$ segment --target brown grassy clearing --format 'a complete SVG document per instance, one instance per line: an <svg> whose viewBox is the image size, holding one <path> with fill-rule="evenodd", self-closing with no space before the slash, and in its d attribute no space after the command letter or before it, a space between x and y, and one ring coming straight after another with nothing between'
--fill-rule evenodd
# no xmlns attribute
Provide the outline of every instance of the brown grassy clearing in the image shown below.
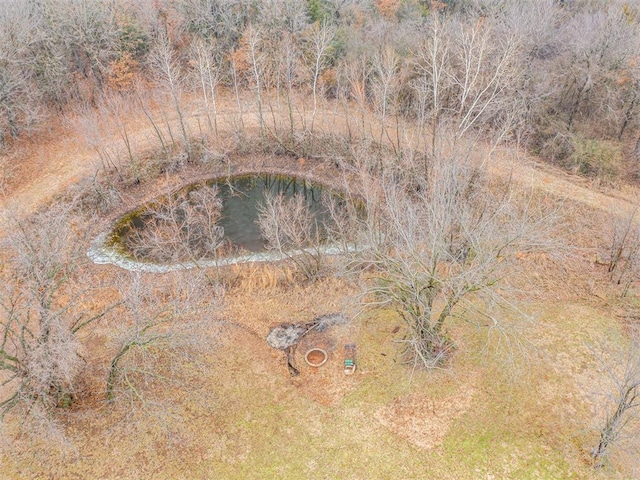
<svg viewBox="0 0 640 480"><path fill-rule="evenodd" d="M335 310L351 287L335 279L307 285L272 285L273 267L267 266L264 272L251 271L230 291L224 316L230 322L221 333L222 344L196 363L178 365L178 383L153 382L144 389L146 403L103 405L100 371L89 382L86 399L61 418L71 446L46 444L38 446L25 439L16 439L2 452L3 478L283 478L400 478L598 478L582 460L594 437L588 428L599 378L584 343L605 336L616 342L622 329L604 310L575 303L552 306L540 301L523 306L537 321L523 325L529 343L524 356L493 349L478 356L476 346L485 341L472 327L457 327L458 351L450 371L418 372L399 362L397 339L403 335L396 316L386 311L357 319L352 325L332 330L318 338L308 337L295 355L301 376L289 377L282 353L270 348L263 339L269 328L280 321L307 320L317 313ZM351 377L343 375L341 347L347 341L358 342L358 371ZM309 345L327 347L330 360L317 370L304 364L301 356ZM606 478L628 478L629 471L608 469ZM100 350L99 332L87 346Z"/></svg>
<svg viewBox="0 0 640 480"><path fill-rule="evenodd" d="M305 338L296 355L300 377L289 377L282 352L271 349L263 340L270 328L280 322L307 321L319 314L349 310L356 287L344 279L330 279L298 285L286 265L252 265L227 269L222 275L229 288L222 318L228 322L218 336L222 344L192 363L164 363L175 370L176 382L153 381L144 388L145 402L104 404L104 371L98 366L106 361L104 324L82 342L96 360L88 376L83 399L60 418L69 443L37 443L10 430L0 455L0 478L343 478L347 479L608 478L635 478L638 474L637 458L620 452L605 471L593 472L587 464L588 450L595 438L592 428L597 394L603 381L585 344L600 342L624 343L625 324L615 316L616 296L597 261L598 248L607 240L610 216L630 210L638 198L631 189L620 192L594 190L589 184L549 167L526 162L510 164L504 155L496 155L492 171L512 174L519 184L567 198L567 230L580 249L567 262L544 256L522 256L512 286L527 289L529 300L519 305L534 321L516 321L522 344L509 344L498 334L488 338L469 325L459 325L451 332L459 347L449 370L423 373L401 363L396 341L402 337L402 326L394 313L383 310L355 318L351 325L331 330L325 335ZM98 164L95 155L67 130L56 139L38 146L24 145L25 156L6 188L2 209L17 208L22 214L33 210L93 171ZM104 222L158 194L225 168L225 164L162 175L147 185L131 188ZM248 161L232 158L232 168L286 168L312 175L324 176L326 164L319 160L295 161L287 157L257 156ZM342 373L342 344L358 343L358 371L349 378ZM326 365L316 369L305 365L301 355L310 346L320 346L330 353ZM109 284L118 272L114 266L87 266L94 282ZM141 118L134 120L135 142L143 150L149 132ZM336 124L336 112L326 111L325 124ZM228 107L229 127L236 113Z"/></svg>

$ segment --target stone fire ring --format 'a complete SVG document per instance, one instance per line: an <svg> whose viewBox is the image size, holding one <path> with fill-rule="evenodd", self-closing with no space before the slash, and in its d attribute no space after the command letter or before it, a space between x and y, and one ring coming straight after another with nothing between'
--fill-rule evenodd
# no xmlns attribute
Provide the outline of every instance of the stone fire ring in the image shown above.
<svg viewBox="0 0 640 480"><path fill-rule="evenodd" d="M328 356L327 352L325 350L318 348L311 348L306 352L304 357L305 361L309 366L314 367L319 367L326 363Z"/></svg>

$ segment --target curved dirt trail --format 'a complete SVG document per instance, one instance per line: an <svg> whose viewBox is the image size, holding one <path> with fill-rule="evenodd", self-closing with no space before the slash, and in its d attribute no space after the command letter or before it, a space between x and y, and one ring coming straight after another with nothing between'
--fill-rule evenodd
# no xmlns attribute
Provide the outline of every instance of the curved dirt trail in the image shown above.
<svg viewBox="0 0 640 480"><path fill-rule="evenodd" d="M77 134L72 132L63 138L59 138L42 145L31 147L15 173L17 180L12 188L0 198L0 217L9 212L18 217L32 212L81 179L93 176L102 163L95 149L90 146ZM488 167L492 174L511 177L519 184L578 202L592 208L618 216L629 215L640 205L640 195L637 188L626 187L625 189L607 192L593 187L584 179L545 164L539 164L529 159L521 159L516 162L502 159L500 155L494 155ZM151 148L155 139L153 129L144 117L130 119L127 125L129 137L134 150L139 152ZM315 123L319 130L330 131L345 123L343 116L334 111L318 112ZM123 158L124 143L114 127L103 136L98 148L121 152ZM231 105L219 110L218 121L222 131L230 131L233 124L238 124L238 111ZM204 115L197 103L184 107L190 113L187 123L191 132L197 132L205 124ZM257 116L248 109L243 113L243 124L249 128L256 127ZM174 117L174 131L178 131Z"/></svg>
<svg viewBox="0 0 640 480"><path fill-rule="evenodd" d="M53 140L27 148L24 157L19 159L19 165L11 175L13 182L8 192L0 196L0 217L8 212L17 217L30 213L51 200L70 186L83 179L92 177L103 165L97 150L107 152L111 157L117 154L122 158L126 158L125 145L115 126L106 121L107 125L98 142L94 139L92 146L80 133L66 129L66 134ZM141 114L134 118L127 118L127 134L135 152L144 152L154 145L155 135L153 127ZM194 107L189 122L191 128L196 128L201 113ZM170 119L173 128L177 128L176 119ZM75 118L75 124L83 122L83 118Z"/></svg>
<svg viewBox="0 0 640 480"><path fill-rule="evenodd" d="M605 190L590 184L589 180L579 176L570 174L558 168L545 164L541 164L529 159L521 159L517 163L496 159L489 165L489 169L492 174L506 176L511 175L515 182L526 187L539 190L553 195L558 198L571 200L582 204L595 210L599 210L615 216L625 217L631 215L640 205L640 191L634 187L626 186L618 190Z"/></svg>
<svg viewBox="0 0 640 480"><path fill-rule="evenodd" d="M30 213L48 202L57 194L64 191L68 186L95 172L99 163L95 154L80 147L69 149L65 142L55 141L46 145L46 149L39 149L22 160L23 164L11 175L17 177L16 184L4 195L0 199L0 217L9 212L13 215L20 216ZM39 151L46 150L47 154Z"/></svg>

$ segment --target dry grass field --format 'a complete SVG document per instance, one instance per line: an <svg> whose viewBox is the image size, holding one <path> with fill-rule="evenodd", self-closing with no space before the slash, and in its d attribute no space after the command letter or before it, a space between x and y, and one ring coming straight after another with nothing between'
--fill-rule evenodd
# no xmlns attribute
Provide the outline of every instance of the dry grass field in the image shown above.
<svg viewBox="0 0 640 480"><path fill-rule="evenodd" d="M518 331L518 343L505 343L500 333L460 322L451 333L458 349L446 368L426 372L403 363L398 348L405 328L398 315L386 309L352 315L359 288L351 278L332 278L296 283L287 265L248 265L229 268L220 274L228 288L218 319L207 333L212 349L185 360L159 354L157 376L144 384L142 397L104 403L103 370L90 365L81 399L59 414L61 437L42 440L22 433L18 418L8 418L0 449L0 478L227 479L627 479L640 478L640 436L634 436L614 453L605 469L594 470L589 463L589 452L597 440L598 407L608 382L593 354L591 346L626 344L624 309L597 258L597 248L610 236L610 216L632 211L638 204L638 190L631 187L606 190L529 159L509 160L508 152L498 152L489 168L497 175L510 174L522 187L538 189L566 202L566 233L579 248L561 261L545 256L522 256L510 284L525 292L517 305L526 316L511 314ZM1 201L2 211L25 216L91 175L100 164L95 153L62 126L52 129L43 143L18 145L12 154L21 158L8 171ZM346 311L351 322L305 338L295 354L300 376L292 377L287 370L284 355L264 342L270 328L282 322L307 322L318 315ZM95 223L106 226L116 215L158 194L209 174L206 168L162 176L123 195L120 205ZM292 161L276 157L254 156L233 167L284 169L320 177L332 174L323 160ZM92 365L105 364L109 322L103 322L81 341L95 360ZM83 267L91 282L107 286L120 274L118 267L90 264ZM322 346L328 353L328 363L317 369L305 365L301 355L310 346ZM347 343L357 343L357 371L351 377L343 374L343 345ZM141 118L133 132L134 143L144 150L149 134ZM336 125L330 110L317 123ZM103 140L117 149L115 135Z"/></svg>
<svg viewBox="0 0 640 480"><path fill-rule="evenodd" d="M375 478L633 478L632 464L614 457L615 469L594 473L588 465L588 449L595 439L591 430L593 403L601 380L585 344L606 337L612 342L620 341L620 328L606 310L578 303L533 302L524 306L535 321L524 329L530 343L525 357L514 360L492 354L474 355L473 343L483 341L472 331L461 332L460 349L450 370L438 372L414 371L397 361L398 320L384 311L358 319L345 331L331 331L328 363L316 370L304 365L298 353L299 377L289 377L282 353L271 349L262 339L269 326L281 320L308 319L310 313L336 307L326 299L343 295L345 285L332 281L304 288L270 288L230 294L229 316L247 329L229 325L220 331L220 346L199 365L181 365L178 384L150 384L143 403L107 405L80 404L61 418L71 443L39 445L18 436L5 446L2 461L4 478ZM358 371L349 378L342 373L341 343L355 341L358 345Z"/></svg>

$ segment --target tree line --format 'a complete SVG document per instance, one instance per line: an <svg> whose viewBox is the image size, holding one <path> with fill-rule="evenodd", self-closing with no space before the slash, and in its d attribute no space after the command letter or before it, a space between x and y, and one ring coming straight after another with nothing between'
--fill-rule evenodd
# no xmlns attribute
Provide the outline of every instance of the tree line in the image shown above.
<svg viewBox="0 0 640 480"><path fill-rule="evenodd" d="M640 144L638 33L639 5L635 2L614 1L502 0L262 0L158 0L101 2L90 0L4 0L0 13L0 140L6 148L14 138L36 132L48 118L82 106L94 106L115 93L125 95L153 91L167 92L180 113L181 94L191 92L201 95L211 133L216 130L217 96L225 92L234 96L241 111L248 97L263 123L273 97L293 111L300 108L299 93L311 99L312 118L325 99L344 101L352 115L375 112L383 127L398 117L412 120L435 138L441 128L484 136L489 133L518 142L545 157L587 175L616 176L624 165L627 171L637 175ZM188 144L186 130L180 133Z"/></svg>

